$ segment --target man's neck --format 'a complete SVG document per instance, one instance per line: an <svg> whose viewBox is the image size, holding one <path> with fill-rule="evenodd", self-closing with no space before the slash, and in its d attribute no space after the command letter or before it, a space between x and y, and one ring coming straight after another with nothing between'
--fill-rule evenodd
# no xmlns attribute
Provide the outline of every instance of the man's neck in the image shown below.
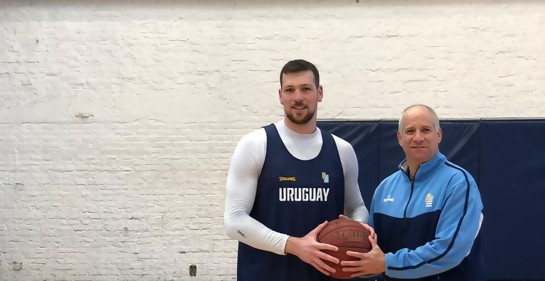
<svg viewBox="0 0 545 281"><path fill-rule="evenodd" d="M416 173L419 168L421 163L412 163L408 161L407 164L407 171L409 175L409 177L412 181L414 178Z"/></svg>

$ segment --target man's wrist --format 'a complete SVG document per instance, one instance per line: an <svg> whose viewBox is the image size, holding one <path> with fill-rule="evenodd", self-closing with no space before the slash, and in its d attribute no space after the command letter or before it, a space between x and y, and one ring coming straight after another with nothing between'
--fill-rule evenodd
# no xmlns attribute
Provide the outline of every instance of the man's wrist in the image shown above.
<svg viewBox="0 0 545 281"><path fill-rule="evenodd" d="M286 241L284 249L284 253L285 255L294 253L293 252L294 242L294 237L290 236L289 235Z"/></svg>

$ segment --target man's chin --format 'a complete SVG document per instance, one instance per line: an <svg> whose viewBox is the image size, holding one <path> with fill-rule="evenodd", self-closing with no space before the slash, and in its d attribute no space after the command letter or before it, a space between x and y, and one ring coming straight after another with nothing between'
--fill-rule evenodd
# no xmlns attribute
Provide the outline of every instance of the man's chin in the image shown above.
<svg viewBox="0 0 545 281"><path fill-rule="evenodd" d="M311 119L312 121L312 116L306 116L296 117L292 115L288 115L288 119L293 123L299 125L303 125L309 123Z"/></svg>
<svg viewBox="0 0 545 281"><path fill-rule="evenodd" d="M308 123L310 121L308 120L303 119L299 120L289 120L293 122L292 123L299 125L304 125Z"/></svg>
<svg viewBox="0 0 545 281"><path fill-rule="evenodd" d="M423 163L429 161L432 157L430 155L426 154L413 154L412 157L416 162Z"/></svg>

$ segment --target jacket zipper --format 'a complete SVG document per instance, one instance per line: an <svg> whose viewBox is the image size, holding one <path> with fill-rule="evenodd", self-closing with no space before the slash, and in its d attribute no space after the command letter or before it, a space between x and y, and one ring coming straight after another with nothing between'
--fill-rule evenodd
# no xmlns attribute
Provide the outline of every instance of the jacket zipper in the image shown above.
<svg viewBox="0 0 545 281"><path fill-rule="evenodd" d="M416 176L416 171L414 176L411 180L410 173L407 171L406 173L411 183L411 190L410 195L405 208L403 217L406 218L407 216L407 210L409 206L410 202L411 201L414 190L414 179Z"/></svg>

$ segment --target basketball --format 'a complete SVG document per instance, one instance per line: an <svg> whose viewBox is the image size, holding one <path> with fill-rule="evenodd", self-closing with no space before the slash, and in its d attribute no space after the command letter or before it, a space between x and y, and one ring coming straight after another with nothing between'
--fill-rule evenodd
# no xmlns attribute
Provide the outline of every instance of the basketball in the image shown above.
<svg viewBox="0 0 545 281"><path fill-rule="evenodd" d="M339 261L344 261L357 260L357 258L347 255L345 251L352 251L365 253L371 251L371 245L368 239L369 231L359 222L349 219L342 218L330 221L327 225L318 235L317 240L318 242L330 244L338 247L338 251L334 251L322 250L326 253L339 259ZM334 264L328 261L324 261L330 266L334 268L336 272L330 274L331 277L339 279L351 279L350 275L354 273L347 272L343 272L341 264Z"/></svg>

